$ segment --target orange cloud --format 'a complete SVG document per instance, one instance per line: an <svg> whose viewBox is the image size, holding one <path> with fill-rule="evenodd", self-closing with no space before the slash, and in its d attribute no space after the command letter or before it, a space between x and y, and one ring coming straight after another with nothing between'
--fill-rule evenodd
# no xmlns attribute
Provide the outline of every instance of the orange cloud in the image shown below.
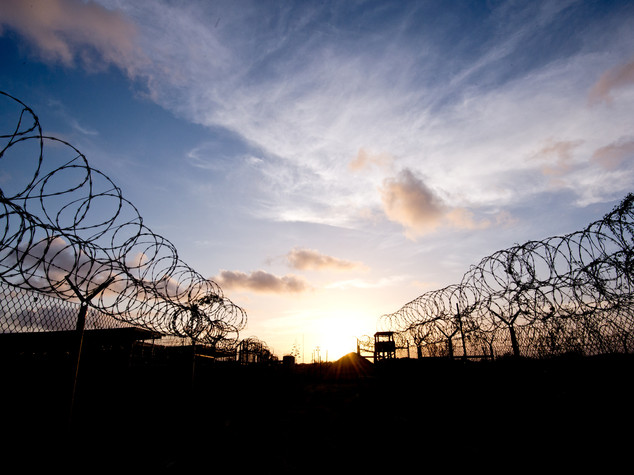
<svg viewBox="0 0 634 475"><path fill-rule="evenodd" d="M295 248L287 254L287 261L292 268L303 270L322 270L326 269L337 270L350 270L356 268L361 267L360 263L345 260L322 254L316 250Z"/></svg>
<svg viewBox="0 0 634 475"><path fill-rule="evenodd" d="M561 176L573 169L573 153L574 149L581 145L584 141L578 140L576 141L563 141L551 142L535 154L534 158L542 160L548 160L547 164L543 165L541 170L544 175L551 176Z"/></svg>
<svg viewBox="0 0 634 475"><path fill-rule="evenodd" d="M220 285L223 289L244 290L262 293L299 293L308 290L310 287L304 279L298 276L290 275L279 277L263 271L255 271L249 274L243 272L222 270L218 276L211 279Z"/></svg>
<svg viewBox="0 0 634 475"><path fill-rule="evenodd" d="M380 190L384 211L388 219L401 224L406 228L408 237L412 238L426 234L435 230L441 223L443 215L446 211L446 207L440 198L409 170L404 168L396 178L385 180L383 186Z"/></svg>
<svg viewBox="0 0 634 475"><path fill-rule="evenodd" d="M474 230L479 229L487 229L491 224L490 220L475 221L473 213L463 208L455 208L447 213L446 218L450 224L457 228Z"/></svg>
<svg viewBox="0 0 634 475"><path fill-rule="evenodd" d="M449 206L420 179L411 170L403 169L396 178L384 180L384 186L380 190L384 213L392 221L401 224L405 229L405 234L410 240L433 232L442 226L472 230L489 228L493 223L489 219L477 220L472 212L465 208ZM497 215L495 224L502 226L507 218Z"/></svg>
<svg viewBox="0 0 634 475"><path fill-rule="evenodd" d="M381 167L388 166L392 163L393 157L387 154L374 154L369 152L362 147L358 152L356 157L348 164L348 168L353 171L359 171L367 168L373 165L377 165Z"/></svg>
<svg viewBox="0 0 634 475"><path fill-rule="evenodd" d="M71 66L78 55L88 66L95 67L102 61L115 64L133 75L134 65L139 59L134 42L136 31L134 25L118 12L109 10L95 3L78 0L3 0L0 12L0 35L3 27L14 30L21 35L31 44L42 59L53 62L59 62ZM101 57L99 62L94 61L91 56L96 50Z"/></svg>
<svg viewBox="0 0 634 475"><path fill-rule="evenodd" d="M626 140L597 149L592 155L591 160L595 163L606 169L611 170L617 169L625 159L634 157L634 140Z"/></svg>
<svg viewBox="0 0 634 475"><path fill-rule="evenodd" d="M604 73L595 84L590 91L589 96L589 100L590 104L594 104L598 102L602 102L610 103L612 100L611 91L634 84L634 61L632 61L609 70Z"/></svg>

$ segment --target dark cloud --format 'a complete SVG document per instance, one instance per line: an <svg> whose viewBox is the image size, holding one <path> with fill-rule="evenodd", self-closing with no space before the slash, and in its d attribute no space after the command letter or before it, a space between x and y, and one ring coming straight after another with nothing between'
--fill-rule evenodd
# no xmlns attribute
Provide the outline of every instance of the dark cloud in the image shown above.
<svg viewBox="0 0 634 475"><path fill-rule="evenodd" d="M223 289L244 290L248 290L263 293L299 293L309 290L310 286L302 277L292 275L288 275L280 277L260 270L249 274L239 271L232 271L222 270L218 276L211 279L218 283Z"/></svg>

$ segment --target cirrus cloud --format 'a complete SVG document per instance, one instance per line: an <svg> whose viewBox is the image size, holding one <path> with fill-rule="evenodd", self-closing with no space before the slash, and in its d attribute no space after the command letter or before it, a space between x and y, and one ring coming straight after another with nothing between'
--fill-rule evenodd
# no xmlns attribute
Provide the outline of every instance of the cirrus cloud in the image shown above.
<svg viewBox="0 0 634 475"><path fill-rule="evenodd" d="M604 73L590 91L589 98L590 105L600 102L610 103L613 101L612 92L615 90L634 85L634 61L619 65L609 70Z"/></svg>
<svg viewBox="0 0 634 475"><path fill-rule="evenodd" d="M356 171L364 169L374 165L381 167L390 166L395 158L385 153L373 153L364 148L360 148L357 154L353 160L349 162L348 167L351 171Z"/></svg>
<svg viewBox="0 0 634 475"><path fill-rule="evenodd" d="M542 174L548 176L562 176L569 172L573 169L574 161L574 150L584 143L582 140L570 141L557 141L549 140L547 144L536 154L534 158L545 162L541 169Z"/></svg>
<svg viewBox="0 0 634 475"><path fill-rule="evenodd" d="M634 140L628 139L624 139L598 149L592 154L591 161L608 170L614 170L618 168L623 161L634 158Z"/></svg>

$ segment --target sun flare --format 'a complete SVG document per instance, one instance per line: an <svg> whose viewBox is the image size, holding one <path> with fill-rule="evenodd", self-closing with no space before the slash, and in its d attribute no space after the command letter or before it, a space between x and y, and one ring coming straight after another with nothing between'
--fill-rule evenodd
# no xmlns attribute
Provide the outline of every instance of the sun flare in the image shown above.
<svg viewBox="0 0 634 475"><path fill-rule="evenodd" d="M361 336L359 332L363 329L362 316L360 315L338 312L316 321L316 327L313 334L314 342L313 348L305 348L311 352L311 358L306 358L306 362L335 361L348 353L356 351L357 338Z"/></svg>

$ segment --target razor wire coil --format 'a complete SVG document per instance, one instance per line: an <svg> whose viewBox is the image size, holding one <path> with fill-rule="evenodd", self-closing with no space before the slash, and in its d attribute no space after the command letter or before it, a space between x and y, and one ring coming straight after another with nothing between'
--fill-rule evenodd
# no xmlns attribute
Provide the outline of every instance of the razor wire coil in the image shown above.
<svg viewBox="0 0 634 475"><path fill-rule="evenodd" d="M581 231L525 243L495 252L469 268L459 283L425 293L404 305L398 311L380 316L378 326L380 330L406 333L421 356L469 356L477 355L491 357L507 354L518 356L545 357L570 352L586 354L629 353L634 350L634 265L634 195L628 194L613 210Z"/></svg>
<svg viewBox="0 0 634 475"><path fill-rule="evenodd" d="M0 281L20 292L30 291L66 302L81 301L95 310L122 322L173 336L188 337L202 343L225 345L237 341L239 333L246 325L247 313L225 297L218 284L202 276L180 259L174 244L147 228L136 206L122 196L121 190L104 174L90 166L86 157L70 143L57 138L43 135L38 117L26 104L0 90L3 117L9 116L9 123L1 126L8 132L0 134L0 170L11 178L3 181L0 190ZM83 301L105 282L108 288L88 301ZM9 327L12 332L24 330L20 317Z"/></svg>

